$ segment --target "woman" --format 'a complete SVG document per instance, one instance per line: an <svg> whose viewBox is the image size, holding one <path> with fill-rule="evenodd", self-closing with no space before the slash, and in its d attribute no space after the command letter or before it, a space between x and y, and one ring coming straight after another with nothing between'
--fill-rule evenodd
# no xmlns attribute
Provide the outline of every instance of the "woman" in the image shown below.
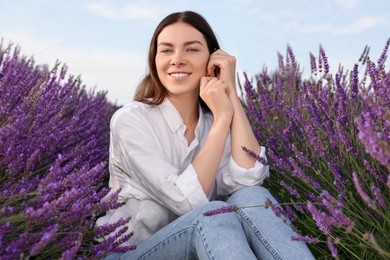
<svg viewBox="0 0 390 260"><path fill-rule="evenodd" d="M241 208L235 212L215 215L210 217L204 216L205 212L229 205L262 205L268 197L276 202L266 189L259 186L269 174L269 169L244 151L241 147L246 147L265 159L265 148L258 144L236 92L235 58L220 49L214 33L204 18L196 13L188 11L170 14L158 25L152 38L149 53L149 73L138 87L134 101L118 110L113 116L111 122L110 167L110 187L113 192L121 188L119 199L125 204L121 208L109 211L106 215L98 220L98 225L113 223L121 218L131 218L128 224L129 230L135 233L126 244L136 244L138 248L123 254L113 254L108 258L139 259L295 259L313 259L304 242L291 241L290 237L296 235L281 218L276 217L271 210L263 207ZM226 201L216 199L228 196Z"/></svg>

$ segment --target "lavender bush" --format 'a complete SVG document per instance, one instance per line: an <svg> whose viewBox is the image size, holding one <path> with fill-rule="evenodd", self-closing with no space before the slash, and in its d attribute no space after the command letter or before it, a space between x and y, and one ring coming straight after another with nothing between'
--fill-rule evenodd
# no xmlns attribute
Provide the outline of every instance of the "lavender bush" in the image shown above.
<svg viewBox="0 0 390 260"><path fill-rule="evenodd" d="M336 75L331 75L325 51L320 47L318 57L310 54L312 71L310 79L304 79L290 47L285 58L279 54L279 69L271 74L265 70L254 77L255 83L246 76L242 86L243 99L258 141L268 147L268 157L273 175L265 184L279 200L280 205L273 205L268 200L263 205L288 216L301 235L292 239L306 241L317 258L365 259L369 257L387 259L390 255L390 212L389 208L390 198L390 73L385 68L389 40L376 63L369 58L367 48L358 62L349 73L340 68ZM98 259L112 252L126 251L135 247L120 247L119 243L132 235L117 239L126 229L126 220L97 229L94 225L96 218L107 210L118 207L116 192L109 200L100 201L107 194L109 119L117 107L106 101L105 93L87 92L80 79L72 76L66 77L66 66L36 66L32 58L21 57L19 48L5 47L0 45L0 259L53 258L71 259L78 258ZM117 233L100 244L93 239L110 234L114 229ZM228 208L205 213L209 215L235 211L237 207Z"/></svg>
<svg viewBox="0 0 390 260"><path fill-rule="evenodd" d="M371 59L366 48L357 64L349 72L340 67L335 75L331 74L324 49L320 45L318 57L310 54L312 74L309 79L304 79L291 49L288 45L285 57L279 54L279 67L276 72L268 73L266 69L251 79L245 75L241 88L245 105L257 139L268 148L268 157L272 175L266 185L278 199L281 205L272 205L274 212L286 214L302 235L293 239L306 241L318 259L331 257L345 259L390 258L390 174L390 74L385 65L390 38L376 63Z"/></svg>
<svg viewBox="0 0 390 260"><path fill-rule="evenodd" d="M98 245L93 238L108 234L122 225L124 221L97 230L94 225L96 217L108 210L120 206L116 201L116 195L104 202L99 202L107 194L109 125L110 117L117 108L106 100L105 93L95 93L86 91L79 78L71 76L66 77L66 66L59 67L59 63L50 71L47 66L35 66L33 58L21 57L19 48L0 44L0 259L25 259L29 258L44 259L52 258L73 259L79 257L97 259L109 253L129 249L119 247L117 243L113 243L114 237ZM118 237L126 228L119 228Z"/></svg>

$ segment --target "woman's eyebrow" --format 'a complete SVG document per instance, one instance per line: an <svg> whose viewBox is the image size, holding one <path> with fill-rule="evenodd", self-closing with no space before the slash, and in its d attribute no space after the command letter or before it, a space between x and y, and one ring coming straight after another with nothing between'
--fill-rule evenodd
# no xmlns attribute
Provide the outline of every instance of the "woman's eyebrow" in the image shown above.
<svg viewBox="0 0 390 260"><path fill-rule="evenodd" d="M200 41L196 40L192 41L189 41L184 43L184 46L186 46L194 44L199 44L203 46L203 45Z"/></svg>
<svg viewBox="0 0 390 260"><path fill-rule="evenodd" d="M192 41L188 41L183 44L185 46L191 45L194 44L199 44L203 46L203 45L200 41L196 40ZM172 47L175 46L171 43L167 42L161 42L157 45L160 46L160 45Z"/></svg>

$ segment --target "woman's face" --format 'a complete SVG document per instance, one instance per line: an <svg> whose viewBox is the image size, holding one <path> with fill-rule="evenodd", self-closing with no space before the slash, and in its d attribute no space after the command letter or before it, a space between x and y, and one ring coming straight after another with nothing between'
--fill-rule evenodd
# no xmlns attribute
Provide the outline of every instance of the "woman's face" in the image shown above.
<svg viewBox="0 0 390 260"><path fill-rule="evenodd" d="M206 75L207 64L210 56L205 38L204 38L203 34L190 25L185 23L175 23L164 28L159 35L157 39L157 51L155 59L158 76L161 82L167 90L170 95L178 95L192 92L198 94L199 90L200 78Z"/></svg>

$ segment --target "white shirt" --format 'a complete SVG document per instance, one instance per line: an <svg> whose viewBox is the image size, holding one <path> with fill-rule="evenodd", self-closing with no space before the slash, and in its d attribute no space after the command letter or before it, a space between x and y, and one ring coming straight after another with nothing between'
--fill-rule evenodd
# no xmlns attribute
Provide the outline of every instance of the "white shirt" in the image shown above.
<svg viewBox="0 0 390 260"><path fill-rule="evenodd" d="M253 168L245 169L237 165L231 156L231 148L230 135L228 138L218 172L213 192L207 197L204 192L192 163L206 139L213 122L212 113L204 113L200 107L199 112L199 119L195 132L195 138L189 146L184 134L185 126L180 115L168 98L161 105L152 106L137 102L133 102L119 109L112 117L111 122L109 167L110 175L109 185L111 189L110 193L122 188L119 194L119 201L125 203L122 207L108 211L106 215L97 220L97 226L116 222L121 218L125 219L131 217L128 226L128 232L134 231L133 237L123 245L137 244L146 240L158 230L169 223L177 217L186 213L198 206L209 202L219 195L228 195L243 187L262 184L263 180L269 176L269 167L257 162ZM265 148L261 147L260 156L265 158Z"/></svg>

